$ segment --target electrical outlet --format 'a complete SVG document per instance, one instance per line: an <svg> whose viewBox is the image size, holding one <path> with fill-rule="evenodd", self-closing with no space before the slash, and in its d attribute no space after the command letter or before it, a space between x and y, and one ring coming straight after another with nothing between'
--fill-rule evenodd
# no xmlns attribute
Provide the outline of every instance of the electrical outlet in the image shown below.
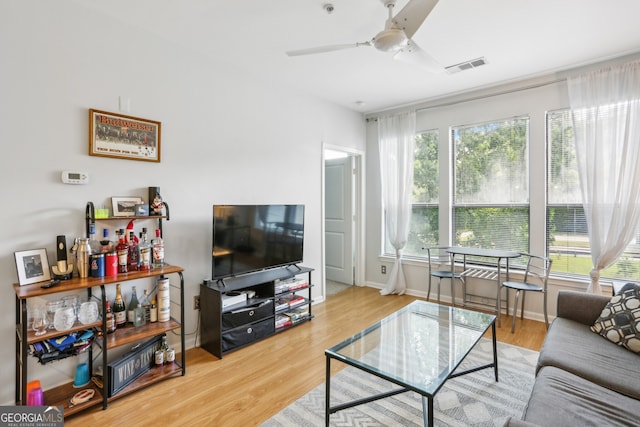
<svg viewBox="0 0 640 427"><path fill-rule="evenodd" d="M382 274L386 274L386 265L381 265L381 272Z"/></svg>
<svg viewBox="0 0 640 427"><path fill-rule="evenodd" d="M200 308L200 295L195 295L194 298L194 304L193 306L194 310L199 310Z"/></svg>

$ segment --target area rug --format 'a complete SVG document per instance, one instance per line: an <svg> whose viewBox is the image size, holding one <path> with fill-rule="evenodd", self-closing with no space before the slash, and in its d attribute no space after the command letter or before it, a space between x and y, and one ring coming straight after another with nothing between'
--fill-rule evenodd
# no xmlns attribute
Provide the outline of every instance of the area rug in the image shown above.
<svg viewBox="0 0 640 427"><path fill-rule="evenodd" d="M509 416L520 418L533 386L535 365L538 358L538 352L498 342L499 381L495 382L492 368L448 380L434 398L434 425L439 426L502 426ZM414 392L407 392L335 413L330 416L330 424L338 426L423 426L422 396ZM323 383L261 425L265 427L296 427L325 425L325 384ZM348 366L332 377L331 383L331 406L393 389L398 386L352 367ZM490 362L492 356L491 341L483 338L467 357L459 369L460 370ZM331 365L341 363L333 360Z"/></svg>

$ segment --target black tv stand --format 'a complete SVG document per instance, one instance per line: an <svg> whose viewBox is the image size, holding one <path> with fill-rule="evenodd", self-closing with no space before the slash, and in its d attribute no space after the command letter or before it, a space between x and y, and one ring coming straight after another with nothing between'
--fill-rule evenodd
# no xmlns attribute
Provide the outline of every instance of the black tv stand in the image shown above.
<svg viewBox="0 0 640 427"><path fill-rule="evenodd" d="M312 283L311 276L313 269L296 265L290 265L260 271L243 275L221 278L214 282L204 281L200 288L201 347L220 358L225 354L303 323L312 319L311 308L312 303L311 294Z"/></svg>

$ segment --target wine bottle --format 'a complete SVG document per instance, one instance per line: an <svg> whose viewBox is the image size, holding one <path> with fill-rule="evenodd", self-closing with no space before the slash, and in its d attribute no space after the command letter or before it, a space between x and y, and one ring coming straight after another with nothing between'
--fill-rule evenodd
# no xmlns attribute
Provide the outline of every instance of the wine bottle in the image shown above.
<svg viewBox="0 0 640 427"><path fill-rule="evenodd" d="M137 298L136 287L136 286L132 286L132 289L130 302L128 306L127 315L127 321L131 323L134 323L135 319L135 309L138 307L139 303Z"/></svg>
<svg viewBox="0 0 640 427"><path fill-rule="evenodd" d="M139 259L138 254L138 244L134 236L134 232L132 231L129 233L128 252L127 260L128 264L128 270L129 272L138 270Z"/></svg>
<svg viewBox="0 0 640 427"><path fill-rule="evenodd" d="M117 283L116 288L116 295L114 303L113 312L114 314L115 324L117 328L124 327L126 324L127 316L126 309L124 301L122 297L121 289L121 285Z"/></svg>
<svg viewBox="0 0 640 427"><path fill-rule="evenodd" d="M147 271L151 269L151 265L152 251L150 243L148 242L147 231L146 227L142 229L141 240L138 246L139 256L139 270L143 271Z"/></svg>
<svg viewBox="0 0 640 427"><path fill-rule="evenodd" d="M114 314L112 310L111 305L109 301L106 301L106 312L105 316L106 320L106 325L107 333L111 333L115 331L116 329Z"/></svg>
<svg viewBox="0 0 640 427"><path fill-rule="evenodd" d="M118 273L128 273L128 256L129 250L128 246L126 242L126 237L124 231L124 229L120 229L119 241L116 247L116 251L118 256Z"/></svg>
<svg viewBox="0 0 640 427"><path fill-rule="evenodd" d="M151 241L153 257L152 262L152 268L162 268L164 265L164 244L163 240L161 236L161 230L156 228L156 237Z"/></svg>

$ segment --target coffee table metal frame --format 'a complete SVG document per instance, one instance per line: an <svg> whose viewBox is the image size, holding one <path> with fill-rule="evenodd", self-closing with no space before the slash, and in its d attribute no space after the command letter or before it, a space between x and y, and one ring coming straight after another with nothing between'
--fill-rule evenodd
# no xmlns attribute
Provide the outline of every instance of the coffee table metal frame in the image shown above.
<svg viewBox="0 0 640 427"><path fill-rule="evenodd" d="M422 396L424 426L434 426L433 401L435 395L448 379L494 367L495 380L498 381L498 366L495 321L497 316L453 307L417 300L386 317L357 334L325 351L326 361L325 414L325 425L329 426L330 414L349 408L409 391L414 391ZM397 349L384 348L380 335L393 333L398 323L407 322L410 315L423 317L436 327L436 331L445 330L449 336L444 338L450 347L451 334L456 334L449 328L458 327L457 331L467 334L465 343L455 343L460 347L452 360L450 355L447 364L437 374L424 372L424 381L422 385L416 382L416 374L420 378L423 372L406 372L404 377L396 372L391 372L367 362L366 356L373 351L396 351ZM331 376L331 362L332 358L400 386L400 388L334 406L330 406ZM493 362L457 372L457 368L490 327L492 332ZM416 345L408 345L402 350L409 361L420 358L420 351L415 349ZM429 335L435 330L427 326L424 330L412 332L421 335L416 339L428 341ZM355 348L357 353L363 347L368 349L363 353L356 356L348 354ZM469 319L452 325L450 320L457 317ZM440 345L440 336L437 343ZM445 353L451 349L446 348Z"/></svg>

